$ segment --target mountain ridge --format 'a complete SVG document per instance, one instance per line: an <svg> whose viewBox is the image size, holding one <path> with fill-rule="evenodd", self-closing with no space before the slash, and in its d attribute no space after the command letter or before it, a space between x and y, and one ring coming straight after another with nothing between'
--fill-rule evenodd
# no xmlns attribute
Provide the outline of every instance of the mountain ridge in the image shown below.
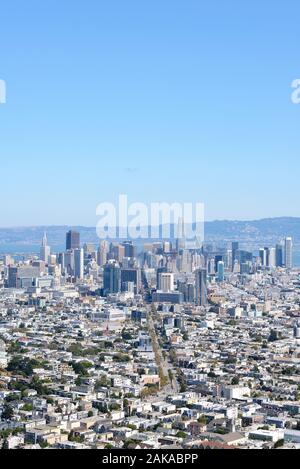
<svg viewBox="0 0 300 469"><path fill-rule="evenodd" d="M266 218L255 220L217 220L205 222L205 242L220 245L227 245L232 241L239 240L244 247L255 249L263 246L273 245L280 241L287 236L293 237L295 245L300 245L300 217L278 217L274 218ZM99 239L96 233L96 227L89 227L81 225L42 225L40 226L17 227L7 228L0 228L0 252L15 252L28 251L31 249L35 252L38 248L44 233L46 230L50 246L56 249L64 249L65 239L66 232L70 229L78 230L81 235L81 239L82 243L88 242L99 243ZM139 244L143 240L136 240Z"/></svg>

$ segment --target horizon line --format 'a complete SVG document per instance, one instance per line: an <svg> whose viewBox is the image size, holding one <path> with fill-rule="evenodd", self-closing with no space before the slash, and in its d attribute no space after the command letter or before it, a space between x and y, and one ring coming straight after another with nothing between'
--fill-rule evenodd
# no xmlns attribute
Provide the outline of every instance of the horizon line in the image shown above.
<svg viewBox="0 0 300 469"><path fill-rule="evenodd" d="M40 224L34 225L30 225L0 226L0 230L23 229L29 229L46 228L44 227L51 228L86 228L91 229L95 227L96 229L96 223L95 226L90 225L74 224ZM208 220L205 220L204 223L230 222L234 223L235 222L242 222L246 223L263 221L268 220L276 220L291 219L295 220L299 219L300 221L300 216L278 216L276 217L267 217L247 219L234 219L224 218ZM119 225L115 227L117 228L123 227ZM156 226L163 226L163 224L160 224ZM171 225L175 224L173 221ZM147 225L151 227L151 224Z"/></svg>

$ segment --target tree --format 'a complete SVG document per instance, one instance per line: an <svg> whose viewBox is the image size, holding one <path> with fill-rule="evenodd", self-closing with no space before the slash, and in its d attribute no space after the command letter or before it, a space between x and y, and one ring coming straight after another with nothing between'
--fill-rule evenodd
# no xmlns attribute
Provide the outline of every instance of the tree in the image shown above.
<svg viewBox="0 0 300 469"><path fill-rule="evenodd" d="M109 405L109 410L112 411L117 411L121 409L121 406L120 405L116 403L113 403Z"/></svg>
<svg viewBox="0 0 300 469"><path fill-rule="evenodd" d="M130 360L130 359L129 355L121 353L116 353L118 354L114 355L113 360L117 362L129 362Z"/></svg>
<svg viewBox="0 0 300 469"><path fill-rule="evenodd" d="M111 379L110 379L104 375L102 375L99 380L96 381L95 386L95 390L97 391L103 387L110 387L111 385Z"/></svg>
<svg viewBox="0 0 300 469"><path fill-rule="evenodd" d="M280 439L282 440L278 440L274 445L274 449L280 448L280 447L284 446L285 441L283 440L285 439Z"/></svg>
<svg viewBox="0 0 300 469"><path fill-rule="evenodd" d="M42 442L39 443L39 444L42 449L44 449L48 447L49 446L48 442L44 441Z"/></svg>
<svg viewBox="0 0 300 469"><path fill-rule="evenodd" d="M89 362L85 361L81 361L79 362L72 362L72 366L74 370L75 373L81 376L88 376L88 370L90 367L91 369L93 365Z"/></svg>
<svg viewBox="0 0 300 469"><path fill-rule="evenodd" d="M2 446L2 448L0 449L6 450L10 449L9 448L8 440L6 439L4 439Z"/></svg>
<svg viewBox="0 0 300 469"><path fill-rule="evenodd" d="M2 415L2 419L5 420L11 420L14 414L13 408L7 404L5 404L3 410Z"/></svg>
<svg viewBox="0 0 300 469"><path fill-rule="evenodd" d="M129 333L131 332L129 332L124 329L122 331L122 339L126 341L132 340L133 338L131 334Z"/></svg>
<svg viewBox="0 0 300 469"><path fill-rule="evenodd" d="M83 443L84 439L84 436L82 435L78 436L80 435L75 435L75 432L72 430L69 435L68 437L68 441L80 443Z"/></svg>
<svg viewBox="0 0 300 469"><path fill-rule="evenodd" d="M232 385L238 385L239 383L239 378L240 377L237 376L233 377L233 378L231 382Z"/></svg>
<svg viewBox="0 0 300 469"><path fill-rule="evenodd" d="M12 358L12 359L9 363L7 369L9 371L18 374L22 374L26 376L32 376L34 368L38 368L43 366L44 364L43 363L39 361L34 359L30 359L26 357L18 356L16 356Z"/></svg>
<svg viewBox="0 0 300 469"><path fill-rule="evenodd" d="M33 410L33 405L28 403L27 403L23 406L22 410L24 411L28 411L28 412Z"/></svg>

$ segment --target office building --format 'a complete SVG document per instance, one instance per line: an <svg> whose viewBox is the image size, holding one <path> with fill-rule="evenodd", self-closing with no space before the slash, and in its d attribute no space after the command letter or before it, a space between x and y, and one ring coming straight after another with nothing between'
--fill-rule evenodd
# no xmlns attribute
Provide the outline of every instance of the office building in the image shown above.
<svg viewBox="0 0 300 469"><path fill-rule="evenodd" d="M206 269L199 269L195 272L196 282L196 295L195 301L196 305L200 306L204 306L207 305L207 273Z"/></svg>
<svg viewBox="0 0 300 469"><path fill-rule="evenodd" d="M161 290L160 278L162 273L167 273L167 268L166 266L162 266L162 267L157 268L157 272L156 273L157 279L156 283L158 291L159 290Z"/></svg>
<svg viewBox="0 0 300 469"><path fill-rule="evenodd" d="M132 241L126 241L122 243L122 245L124 248L124 257L130 258L134 258L135 256L135 246L134 246Z"/></svg>
<svg viewBox="0 0 300 469"><path fill-rule="evenodd" d="M235 264L235 263L238 259L239 243L237 242L232 242L232 270L234 270Z"/></svg>
<svg viewBox="0 0 300 469"><path fill-rule="evenodd" d="M267 266L270 268L275 268L276 266L276 249L274 248L269 248L267 252Z"/></svg>
<svg viewBox="0 0 300 469"><path fill-rule="evenodd" d="M284 262L283 249L283 245L281 244L277 244L276 247L276 267L283 267Z"/></svg>
<svg viewBox="0 0 300 469"><path fill-rule="evenodd" d="M79 232L78 232L71 230L66 234L66 250L72 250L79 249L80 247L80 236Z"/></svg>
<svg viewBox="0 0 300 469"><path fill-rule="evenodd" d="M50 247L48 245L47 237L46 232L43 237L41 246L40 251L40 259L46 263L48 264L51 251Z"/></svg>
<svg viewBox="0 0 300 469"><path fill-rule="evenodd" d="M291 269L293 266L293 242L291 237L287 237L285 240L285 266L287 269Z"/></svg>
<svg viewBox="0 0 300 469"><path fill-rule="evenodd" d="M261 263L262 266L266 267L267 263L267 253L266 248L262 248L260 249L259 250L259 256Z"/></svg>
<svg viewBox="0 0 300 469"><path fill-rule="evenodd" d="M98 266L102 267L103 266L107 263L109 250L109 244L106 240L102 240L100 244L97 253L97 262Z"/></svg>
<svg viewBox="0 0 300 469"><path fill-rule="evenodd" d="M32 285L35 279L40 276L40 271L39 267L34 267L29 265L27 266L22 266L18 267L12 266L9 267L8 280L8 288L25 288Z"/></svg>
<svg viewBox="0 0 300 469"><path fill-rule="evenodd" d="M219 261L217 265L217 278L218 282L224 282L225 278L225 265L223 261Z"/></svg>
<svg viewBox="0 0 300 469"><path fill-rule="evenodd" d="M104 268L103 277L103 287L104 295L107 296L108 294L119 293L121 290L121 269L119 263L114 260L110 260L105 266Z"/></svg>
<svg viewBox="0 0 300 469"><path fill-rule="evenodd" d="M74 252L74 275L76 279L83 279L84 275L84 253L83 249L75 249Z"/></svg>
<svg viewBox="0 0 300 469"><path fill-rule="evenodd" d="M134 293L138 293L140 289L141 285L141 280L140 269L122 268L121 271L121 290L124 291L129 291L125 289L128 288L128 284L131 283L134 285Z"/></svg>
<svg viewBox="0 0 300 469"><path fill-rule="evenodd" d="M159 286L158 290L164 292L169 292L174 291L174 274L170 273L161 273L160 275L159 282Z"/></svg>
<svg viewBox="0 0 300 469"><path fill-rule="evenodd" d="M177 291L170 292L166 292L159 291L152 293L152 301L155 303L163 303L178 304L182 304L184 300L184 297L182 293Z"/></svg>

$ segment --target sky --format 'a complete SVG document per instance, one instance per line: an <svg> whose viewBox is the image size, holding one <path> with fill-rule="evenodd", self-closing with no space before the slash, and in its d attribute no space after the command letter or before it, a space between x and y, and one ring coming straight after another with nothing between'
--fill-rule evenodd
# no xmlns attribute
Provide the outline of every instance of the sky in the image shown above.
<svg viewBox="0 0 300 469"><path fill-rule="evenodd" d="M282 216L299 216L300 174L299 142L300 130L300 105L293 104L291 82L300 77L299 28L300 4L298 0L274 1L202 0L84 0L2 0L0 11L0 79L5 80L7 88L7 104L0 104L0 152L1 172L0 195L0 227L63 224L92 226L97 223L96 206L102 202L116 203L119 194L127 194L129 202L204 202L207 219L251 219Z"/></svg>

